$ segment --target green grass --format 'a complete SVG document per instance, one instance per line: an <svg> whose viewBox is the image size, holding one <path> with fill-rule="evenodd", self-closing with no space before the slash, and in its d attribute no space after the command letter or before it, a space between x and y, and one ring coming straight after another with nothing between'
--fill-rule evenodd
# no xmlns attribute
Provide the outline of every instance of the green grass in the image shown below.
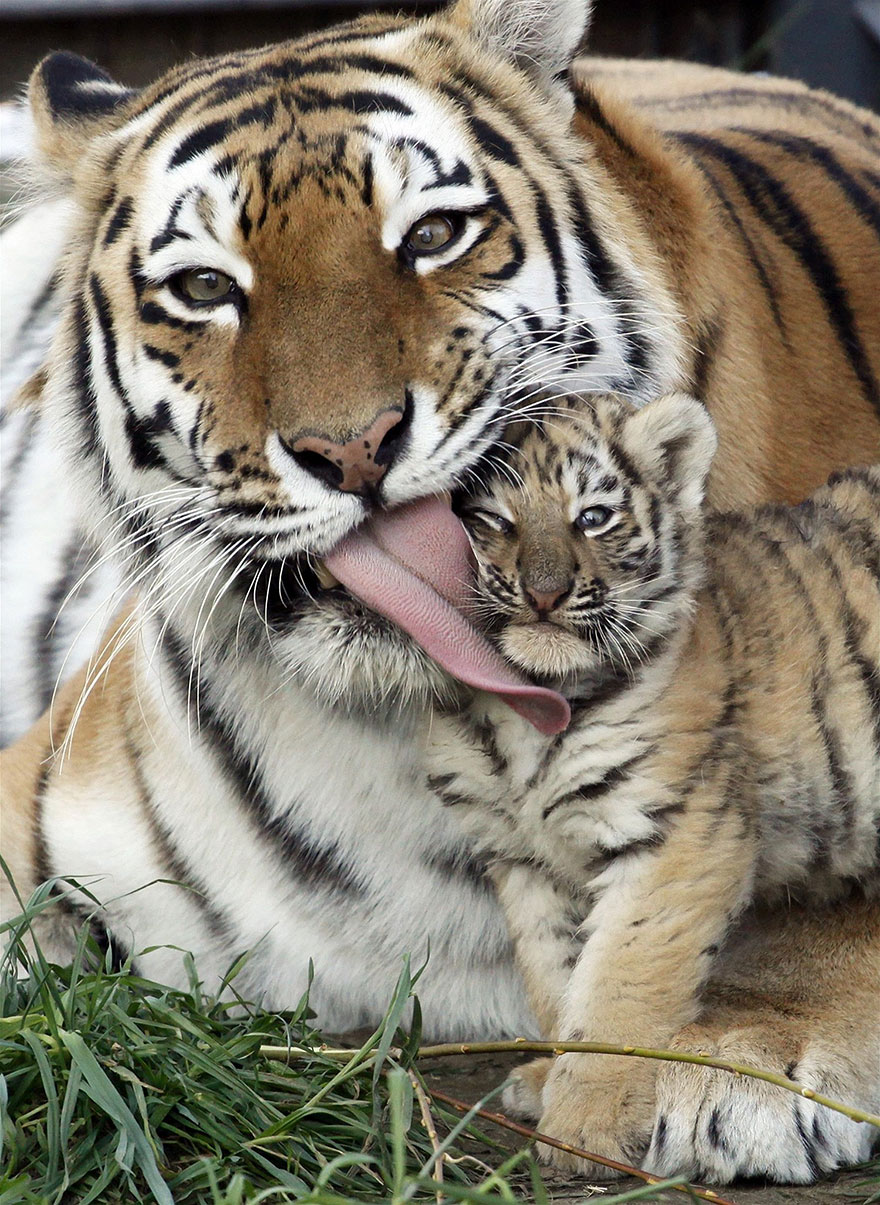
<svg viewBox="0 0 880 1205"><path fill-rule="evenodd" d="M321 1055L322 1037L311 1026L307 995L290 1014L265 1014L238 999L222 1001L203 992L189 958L190 989L174 989L111 967L84 928L72 967L61 968L26 950L23 939L33 917L51 904L49 883L34 894L21 916L0 927L8 946L0 967L0 1204L65 1202L106 1205L132 1201L226 1205L263 1201L347 1205L354 1202L438 1200L433 1172L438 1156L422 1121L412 1057L420 1039L417 998L408 1034L400 1026L417 978L405 965L382 1024L345 1066ZM541 1205L547 1198L539 1170L528 1149L512 1154L494 1145L470 1123L430 1104L441 1142L445 1201L511 1202L528 1194ZM261 1056L260 1045L305 1046L311 1055L290 1065ZM645 1188L603 1197L603 1203L683 1197ZM241 959L227 977L232 997ZM487 1145L495 1154L493 1169L485 1164Z"/></svg>

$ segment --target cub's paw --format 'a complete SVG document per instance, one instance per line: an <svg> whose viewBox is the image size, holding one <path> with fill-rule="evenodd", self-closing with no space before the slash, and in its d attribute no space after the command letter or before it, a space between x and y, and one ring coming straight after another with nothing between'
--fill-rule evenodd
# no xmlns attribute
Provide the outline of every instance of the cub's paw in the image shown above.
<svg viewBox="0 0 880 1205"><path fill-rule="evenodd" d="M737 1177L763 1177L780 1183L807 1184L836 1169L868 1159L878 1133L869 1125L854 1121L769 1083L697 1065L662 1063L657 1080L657 1117L644 1168L659 1175L684 1174L690 1178L723 1185ZM706 1054L780 1074L825 1095L868 1109L876 1108L879 1082L869 1087L872 1071L846 1055L847 1033L830 1040L804 1033L806 1022L780 1020L722 1031L695 1024L682 1031L672 1044L675 1048Z"/></svg>
<svg viewBox="0 0 880 1205"><path fill-rule="evenodd" d="M543 1133L573 1146L631 1165L638 1165L648 1146L654 1118L654 1080L657 1071L651 1064L639 1065L634 1059L572 1054L563 1054L554 1061L544 1093L544 1110L538 1128ZM596 1181L617 1179L623 1173L554 1148L539 1144L538 1153L543 1160L564 1171L578 1173Z"/></svg>
<svg viewBox="0 0 880 1205"><path fill-rule="evenodd" d="M553 1065L553 1058L543 1057L531 1061L517 1068L511 1075L502 1095L502 1106L506 1112L525 1120L536 1121L541 1117L543 1109L542 1097L548 1075Z"/></svg>

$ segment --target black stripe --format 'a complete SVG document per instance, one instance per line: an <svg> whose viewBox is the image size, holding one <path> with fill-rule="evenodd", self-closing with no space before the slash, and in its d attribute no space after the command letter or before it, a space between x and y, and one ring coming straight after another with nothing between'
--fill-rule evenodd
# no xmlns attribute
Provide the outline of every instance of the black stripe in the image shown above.
<svg viewBox="0 0 880 1205"><path fill-rule="evenodd" d="M538 227L551 261L556 282L556 298L563 316L567 313L565 308L568 295L568 273L563 253L559 231L555 216L546 193L536 182L531 181L535 200Z"/></svg>
<svg viewBox="0 0 880 1205"><path fill-rule="evenodd" d="M217 761L226 779L249 814L257 829L285 869L302 885L345 893L350 896L363 897L364 888L360 878L348 865L337 843L319 844L304 832L295 828L290 816L274 816L270 800L261 783L258 763L239 745L234 731L226 720L209 702L211 687L202 669L195 705L198 718L198 726L206 753ZM189 693L189 663L175 635L167 625L164 632L163 644L176 679L181 700L186 707Z"/></svg>
<svg viewBox="0 0 880 1205"><path fill-rule="evenodd" d="M723 326L716 317L700 321L697 326L694 353L694 364L691 383L691 391L698 400L704 401L708 393L723 332Z"/></svg>
<svg viewBox="0 0 880 1205"><path fill-rule="evenodd" d="M737 87L670 97L647 98L641 103L651 110L671 110L692 109L698 112L709 107L743 106L756 103L765 110L770 106L802 113L808 110L815 110L833 118L836 132L842 133L845 125L870 144L876 145L880 140L880 128L860 119L857 114L844 102L822 93L810 91L784 92Z"/></svg>
<svg viewBox="0 0 880 1205"><path fill-rule="evenodd" d="M371 207L373 202L374 171L372 154L368 153L365 158L362 171L363 175L361 189L361 194L363 202L366 207Z"/></svg>
<svg viewBox="0 0 880 1205"><path fill-rule="evenodd" d="M626 155L633 159L639 159L638 153L623 137L617 129L609 120L602 109L598 98L591 87L587 86L581 91L575 92L575 105L578 112L599 129Z"/></svg>
<svg viewBox="0 0 880 1205"><path fill-rule="evenodd" d="M89 287L104 347L104 363L112 386L127 411L132 410L127 392L122 382L119 370L116 335L110 307L96 274L92 273L89 279Z"/></svg>
<svg viewBox="0 0 880 1205"><path fill-rule="evenodd" d="M712 1110L709 1119L707 1127L707 1137L710 1144L713 1148L720 1151L725 1155L730 1155L730 1146L728 1141L722 1132L721 1125L721 1115L719 1106L715 1106Z"/></svg>
<svg viewBox="0 0 880 1205"><path fill-rule="evenodd" d="M801 1112L800 1101L796 1098L791 1102L794 1113L796 1128L807 1163L807 1167L811 1180L817 1179L822 1173L813 1139L807 1132Z"/></svg>
<svg viewBox="0 0 880 1205"><path fill-rule="evenodd" d="M468 120L474 137L481 150L491 158L499 160L513 167L519 167L521 162L520 158L512 142L493 125L470 112Z"/></svg>
<svg viewBox="0 0 880 1205"><path fill-rule="evenodd" d="M139 307L138 314L141 320L145 323L153 325L165 325L171 328L196 333L203 331L203 323L184 320L179 318L167 311L164 307L153 301L145 301Z"/></svg>
<svg viewBox="0 0 880 1205"><path fill-rule="evenodd" d="M855 318L848 297L829 252L803 211L780 181L763 165L739 150L719 140L696 134L678 133L676 139L695 152L707 154L723 164L734 176L742 192L758 216L796 256L809 276L825 307L830 324L835 331L842 350L859 381L866 397L880 415L880 388L856 328Z"/></svg>
<svg viewBox="0 0 880 1205"><path fill-rule="evenodd" d="M140 755L134 744L126 721L125 728L125 745L128 758L132 768L139 803L160 860L169 871L168 877L181 884L195 900L204 917L208 929L215 938L229 940L235 931L228 913L216 907L210 900L208 890L174 841L172 835L158 817L153 803L152 794L143 773Z"/></svg>
<svg viewBox="0 0 880 1205"><path fill-rule="evenodd" d="M697 162L696 165L713 190L731 224L741 239L749 262L756 275L769 305L778 330L786 338L785 326L781 311L777 289L763 260L741 217L716 176L705 164Z"/></svg>
<svg viewBox="0 0 880 1205"><path fill-rule="evenodd" d="M33 326L37 324L40 319L44 310L51 306L60 287L60 277L54 272L45 283L29 306L26 313L17 327L18 332L29 332Z"/></svg>
<svg viewBox="0 0 880 1205"><path fill-rule="evenodd" d="M846 587L837 566L830 555L826 554L823 558L827 570L834 580L840 593L837 605L837 611L842 630L844 648L859 677L866 700L872 728L876 757L880 763L880 665L878 665L879 651L873 661L861 651L859 635L866 627L865 623L849 604Z"/></svg>
<svg viewBox="0 0 880 1205"><path fill-rule="evenodd" d="M828 667L828 652L829 640L806 585L800 574L791 562L783 543L743 515L729 514L724 516L726 531L741 537L742 546L754 565L754 554L760 546L769 558L782 572L805 611L808 628L817 642L817 648L810 692L810 707L818 738L822 745L829 777L835 797L834 802L848 827L852 824L855 798L851 776L845 766L840 739L831 721L827 707L830 678Z"/></svg>
<svg viewBox="0 0 880 1205"><path fill-rule="evenodd" d="M632 770L655 750L651 747L606 771L601 778L591 783L583 785L563 795L543 809L542 819L546 820L557 809L568 804L590 802L613 790L629 777Z"/></svg>
<svg viewBox="0 0 880 1205"><path fill-rule="evenodd" d="M868 468L855 466L832 473L827 483L831 487L851 481L856 482L865 488L873 498L880 504L880 476L877 469L873 472Z"/></svg>
<svg viewBox="0 0 880 1205"><path fill-rule="evenodd" d="M165 349L160 348L148 343L144 343L143 349L148 358L161 363L165 366L171 368L177 367L180 362L180 356L173 352Z"/></svg>
<svg viewBox="0 0 880 1205"><path fill-rule="evenodd" d="M187 136L177 147L168 165L172 169L197 156L211 149L226 139L231 132L237 128L237 122L228 118L209 123Z"/></svg>
<svg viewBox="0 0 880 1205"><path fill-rule="evenodd" d="M493 889L486 875L487 864L485 860L470 854L465 846L460 846L452 850L435 850L423 856L422 865L447 880L458 880L484 894L491 894Z"/></svg>
<svg viewBox="0 0 880 1205"><path fill-rule="evenodd" d="M75 301L72 318L74 341L74 350L72 358L73 388L83 436L82 455L87 458L95 454L100 446L100 437L98 423L94 380L91 363L91 355L89 343L89 325L84 297L80 294Z"/></svg>
<svg viewBox="0 0 880 1205"><path fill-rule="evenodd" d="M184 203L192 194L191 190L187 190L176 197L169 211L162 229L150 241L150 252L155 252L170 244L177 237L187 240L191 239L192 235L178 228L176 222Z"/></svg>
<svg viewBox="0 0 880 1205"><path fill-rule="evenodd" d="M365 89L356 89L335 95L322 89L306 86L297 91L295 98L296 105L300 112L307 113L317 110L324 112L339 109L350 111L357 115L370 115L380 113L393 113L400 116L409 117L414 116L413 110L404 102L390 93Z"/></svg>
<svg viewBox="0 0 880 1205"><path fill-rule="evenodd" d="M104 236L103 243L105 247L113 244L124 230L128 228L132 216L134 204L132 197L126 196L119 203L109 221Z"/></svg>
<svg viewBox="0 0 880 1205"><path fill-rule="evenodd" d="M829 148L807 137L776 132L740 131L765 144L781 148L801 160L808 159L818 166L838 185L859 215L880 235L880 204L871 194L841 162Z"/></svg>
<svg viewBox="0 0 880 1205"><path fill-rule="evenodd" d="M247 126L259 125L265 131L274 120L277 102L275 96L271 96L263 103L252 105L230 118L225 118L210 122L191 133L177 147L168 165L169 169L173 169L190 160L210 150L227 139L231 133L240 131Z"/></svg>

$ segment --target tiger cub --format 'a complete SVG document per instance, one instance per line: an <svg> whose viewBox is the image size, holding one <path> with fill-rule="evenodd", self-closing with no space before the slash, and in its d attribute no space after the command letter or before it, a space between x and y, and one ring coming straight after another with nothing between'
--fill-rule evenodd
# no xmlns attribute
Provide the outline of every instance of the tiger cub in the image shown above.
<svg viewBox="0 0 880 1205"><path fill-rule="evenodd" d="M563 401L543 429L523 424L478 490L459 507L477 560L477 609L502 651L534 679L565 692L574 713L569 731L551 740L538 736L490 698L478 695L465 714L436 721L432 737L431 786L489 856L534 1008L547 1038L663 1046L699 1015L701 991L723 955L724 941L747 906L796 900L818 906L852 892L877 891L880 808L880 466L841 472L800 506L704 514L701 499L716 444L714 426L702 405L683 394L663 396L639 410L612 395ZM507 1102L541 1118L542 1131L608 1155L630 1159L646 1151L654 1120L656 1063L642 1059L567 1055L524 1068ZM880 1079L869 1048L862 1077L866 1103L877 1102ZM672 1170L658 1125L646 1166ZM855 1056L843 1017L836 1050Z"/></svg>

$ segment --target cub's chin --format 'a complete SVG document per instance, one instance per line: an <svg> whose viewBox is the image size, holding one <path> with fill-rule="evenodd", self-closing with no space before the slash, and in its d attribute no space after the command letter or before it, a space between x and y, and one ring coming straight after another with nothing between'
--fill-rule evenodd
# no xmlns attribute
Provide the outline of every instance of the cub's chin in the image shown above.
<svg viewBox="0 0 880 1205"><path fill-rule="evenodd" d="M312 692L321 704L353 714L362 714L372 719L400 718L406 711L421 710L432 703L453 704L463 688L437 664L405 633L340 590L313 600L288 631L274 633L272 641L276 655L296 683Z"/></svg>
<svg viewBox="0 0 880 1205"><path fill-rule="evenodd" d="M511 624L502 631L499 642L501 650L509 660L532 677L555 679L578 677L598 669L603 661L584 639L553 623L546 622Z"/></svg>

